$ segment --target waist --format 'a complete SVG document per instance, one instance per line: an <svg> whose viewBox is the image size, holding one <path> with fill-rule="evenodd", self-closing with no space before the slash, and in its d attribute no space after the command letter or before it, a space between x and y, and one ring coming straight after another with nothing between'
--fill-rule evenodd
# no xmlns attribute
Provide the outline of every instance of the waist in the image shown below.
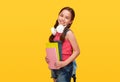
<svg viewBox="0 0 120 82"><path fill-rule="evenodd" d="M72 54L62 54L62 61L64 61L69 58Z"/></svg>

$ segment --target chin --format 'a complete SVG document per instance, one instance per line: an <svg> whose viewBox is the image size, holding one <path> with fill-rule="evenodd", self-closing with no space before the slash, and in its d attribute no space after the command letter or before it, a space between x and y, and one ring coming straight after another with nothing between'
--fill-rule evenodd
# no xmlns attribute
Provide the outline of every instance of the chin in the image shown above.
<svg viewBox="0 0 120 82"><path fill-rule="evenodd" d="M59 22L58 21L59 25L61 25L65 26L65 24Z"/></svg>

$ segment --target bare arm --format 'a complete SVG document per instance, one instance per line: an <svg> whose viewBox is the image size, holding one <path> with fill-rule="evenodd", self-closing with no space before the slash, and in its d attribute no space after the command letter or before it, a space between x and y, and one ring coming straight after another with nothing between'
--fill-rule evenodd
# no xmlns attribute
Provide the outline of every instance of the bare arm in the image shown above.
<svg viewBox="0 0 120 82"><path fill-rule="evenodd" d="M67 38L70 42L73 48L73 53L72 54L65 62L66 65L75 60L76 57L80 54L80 50L78 44L74 35L72 32L73 31L68 31L67 35L66 36L66 40Z"/></svg>
<svg viewBox="0 0 120 82"><path fill-rule="evenodd" d="M78 55L80 54L80 50L78 44L74 35L72 32L73 31L68 31L66 35L66 40L67 38L70 42L73 48L73 53L72 54L67 60L63 61L57 63L57 67L59 68L63 67L67 65L71 62L75 60Z"/></svg>

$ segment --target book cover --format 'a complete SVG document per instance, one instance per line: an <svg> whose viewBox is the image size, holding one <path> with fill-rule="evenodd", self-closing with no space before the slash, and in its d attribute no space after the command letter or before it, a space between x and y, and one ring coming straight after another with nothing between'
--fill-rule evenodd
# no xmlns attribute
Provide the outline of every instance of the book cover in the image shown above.
<svg viewBox="0 0 120 82"><path fill-rule="evenodd" d="M57 69L55 66L55 64L56 62L61 60L61 53L60 49L62 48L59 48L59 43L55 42L53 43L47 43L46 46L46 56L48 60L49 60L48 65L50 69Z"/></svg>
<svg viewBox="0 0 120 82"><path fill-rule="evenodd" d="M48 65L50 69L57 69L55 65L55 64L58 60L56 49L57 48L46 48L46 50L47 56L46 56L48 60L49 60Z"/></svg>

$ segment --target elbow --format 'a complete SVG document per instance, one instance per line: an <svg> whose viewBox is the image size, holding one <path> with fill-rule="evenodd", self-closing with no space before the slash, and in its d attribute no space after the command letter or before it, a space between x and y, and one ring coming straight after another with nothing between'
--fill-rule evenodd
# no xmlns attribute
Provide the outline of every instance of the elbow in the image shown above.
<svg viewBox="0 0 120 82"><path fill-rule="evenodd" d="M76 52L77 56L80 55L80 50L77 50Z"/></svg>
<svg viewBox="0 0 120 82"><path fill-rule="evenodd" d="M80 51L81 50L77 51L77 54L80 55Z"/></svg>
<svg viewBox="0 0 120 82"><path fill-rule="evenodd" d="M80 55L80 49L78 49L78 55Z"/></svg>
<svg viewBox="0 0 120 82"><path fill-rule="evenodd" d="M76 56L80 55L80 49L78 47L77 49L73 51L76 55Z"/></svg>

